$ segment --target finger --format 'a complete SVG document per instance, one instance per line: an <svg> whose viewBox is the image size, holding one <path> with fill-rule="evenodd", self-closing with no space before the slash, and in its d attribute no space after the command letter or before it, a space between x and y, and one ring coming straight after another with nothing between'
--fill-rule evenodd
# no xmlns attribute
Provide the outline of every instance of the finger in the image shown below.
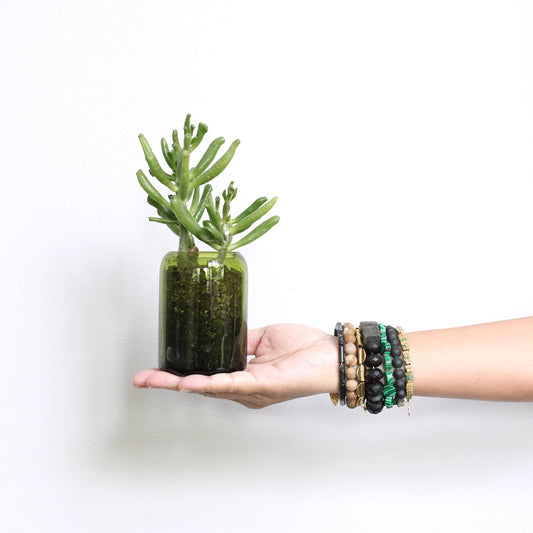
<svg viewBox="0 0 533 533"><path fill-rule="evenodd" d="M158 370L156 369L147 369L149 370L144 370L139 372L135 375L133 379L133 383L134 387L140 388L144 388L148 387L147 383L146 382L150 375L151 375Z"/></svg>
<svg viewBox="0 0 533 533"><path fill-rule="evenodd" d="M172 390L179 390L179 384L183 378L180 377L165 371L155 370L150 373L146 378L145 382L145 386L152 388L162 388Z"/></svg>

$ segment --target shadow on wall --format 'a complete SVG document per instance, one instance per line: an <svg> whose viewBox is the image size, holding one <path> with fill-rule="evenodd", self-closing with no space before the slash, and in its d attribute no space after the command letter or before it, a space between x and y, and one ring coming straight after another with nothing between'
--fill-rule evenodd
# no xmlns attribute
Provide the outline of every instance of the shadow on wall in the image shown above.
<svg viewBox="0 0 533 533"><path fill-rule="evenodd" d="M206 463L228 464L256 454L253 448L272 440L266 420L273 426L279 422L280 407L274 407L258 416L239 405L228 402L219 402L199 396L159 390L134 390L131 379L138 370L157 365L158 269L151 258L146 262L136 254L96 247L60 266L57 270L68 276L68 283L63 285L64 301L58 293L58 304L68 309L71 338L65 355L76 396L75 407L70 408L77 419L72 429L79 428L77 460L92 464L94 468L111 469L126 473L154 471L198 466L204 468ZM77 365L71 365L72 349L77 349Z"/></svg>
<svg viewBox="0 0 533 533"><path fill-rule="evenodd" d="M257 411L229 402L164 390L134 390L130 382L139 369L157 365L157 271L145 276L146 266L118 252L102 255L102 251L86 262L74 284L76 342L85 348L80 355L84 373L80 380L84 421L80 436L85 461L89 467L126 478L178 474L182 479L197 480L206 472L227 476L236 472L261 473L262 480L275 482L280 473L298 471L300 479L314 479L315 469L308 466L310 462L333 482L337 473L338 451L346 441L366 450L366 459L358 465L359 475L372 477L385 456L396 453L411 460L394 463L396 475L425 478L431 474L443 479L479 474L481 467L494 474L530 468L530 451L533 444L531 405L415 398L411 418L404 410L394 409L374 418L366 413L331 407L327 395L307 398ZM506 443L498 436L503 434L512 436ZM512 454L512 462L501 461Z"/></svg>

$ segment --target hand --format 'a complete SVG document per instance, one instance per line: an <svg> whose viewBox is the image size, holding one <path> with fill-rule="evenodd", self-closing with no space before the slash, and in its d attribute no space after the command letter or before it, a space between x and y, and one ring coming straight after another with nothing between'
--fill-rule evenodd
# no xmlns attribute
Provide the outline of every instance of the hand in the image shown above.
<svg viewBox="0 0 533 533"><path fill-rule="evenodd" d="M244 371L216 374L211 376L191 375L182 377L158 370L147 370L139 372L134 378L133 385L139 388L161 388L185 392L192 392L218 398L233 400L249 408L260 408L276 403L300 397L321 393L338 392L339 385L337 341L335 337L313 328L305 326L284 324L265 327L248 332L248 353L255 356L248 364Z"/></svg>

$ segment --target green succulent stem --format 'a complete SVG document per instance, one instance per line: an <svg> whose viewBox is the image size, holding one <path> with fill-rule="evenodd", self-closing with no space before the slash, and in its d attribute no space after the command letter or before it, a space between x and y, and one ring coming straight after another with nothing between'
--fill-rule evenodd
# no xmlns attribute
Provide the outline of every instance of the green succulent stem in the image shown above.
<svg viewBox="0 0 533 533"><path fill-rule="evenodd" d="M240 141L235 139L224 154L216 159L221 147L225 142L223 137L219 137L212 141L194 167L191 162L191 154L201 143L209 128L200 122L197 129L191 122L191 116L187 115L183 128L183 143L180 142L177 130L172 131L172 148L165 139L161 139L161 149L164 160L170 169L170 173L163 169L143 134L139 134L139 138L149 170L149 174L154 177L172 193L166 199L142 170L138 170L137 177L140 185L148 196L147 202L157 210L158 217L150 217L149 220L165 225L179 237L179 251L187 252L194 248L194 237L219 252L219 260L223 262L225 254L252 242L263 235L279 222L279 217L273 216L252 228L276 203L277 197L269 200L265 197L258 198L237 216L233 217L231 211L231 205L237 194L237 189L232 181L220 196L213 197L213 188L210 182L225 170L233 158ZM239 240L233 243L234 235L245 233Z"/></svg>
<svg viewBox="0 0 533 533"><path fill-rule="evenodd" d="M187 199L189 194L190 188L190 175L189 171L190 151L188 150L182 150L182 156L181 165L178 180L178 187L177 191L179 195L183 200Z"/></svg>
<svg viewBox="0 0 533 533"><path fill-rule="evenodd" d="M179 244L178 251L183 252L188 252L189 250L189 234L187 229L182 225L180 225L179 228Z"/></svg>

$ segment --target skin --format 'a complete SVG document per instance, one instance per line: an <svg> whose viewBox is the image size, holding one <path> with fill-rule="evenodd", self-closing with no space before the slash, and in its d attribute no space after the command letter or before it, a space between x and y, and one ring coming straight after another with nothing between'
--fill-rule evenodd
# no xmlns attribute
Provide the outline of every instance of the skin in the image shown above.
<svg viewBox="0 0 533 533"><path fill-rule="evenodd" d="M504 401L533 401L533 317L524 318L457 328L407 333L414 378L414 395ZM248 353L253 356L244 371L210 376L193 375L181 377L155 369L141 371L134 378L133 383L136 388L161 388L183 392L191 392L238 402L249 408L261 408L272 404L310 395L338 392L339 383L337 339L333 336L308 326L289 324L267 326L248 333Z"/></svg>

